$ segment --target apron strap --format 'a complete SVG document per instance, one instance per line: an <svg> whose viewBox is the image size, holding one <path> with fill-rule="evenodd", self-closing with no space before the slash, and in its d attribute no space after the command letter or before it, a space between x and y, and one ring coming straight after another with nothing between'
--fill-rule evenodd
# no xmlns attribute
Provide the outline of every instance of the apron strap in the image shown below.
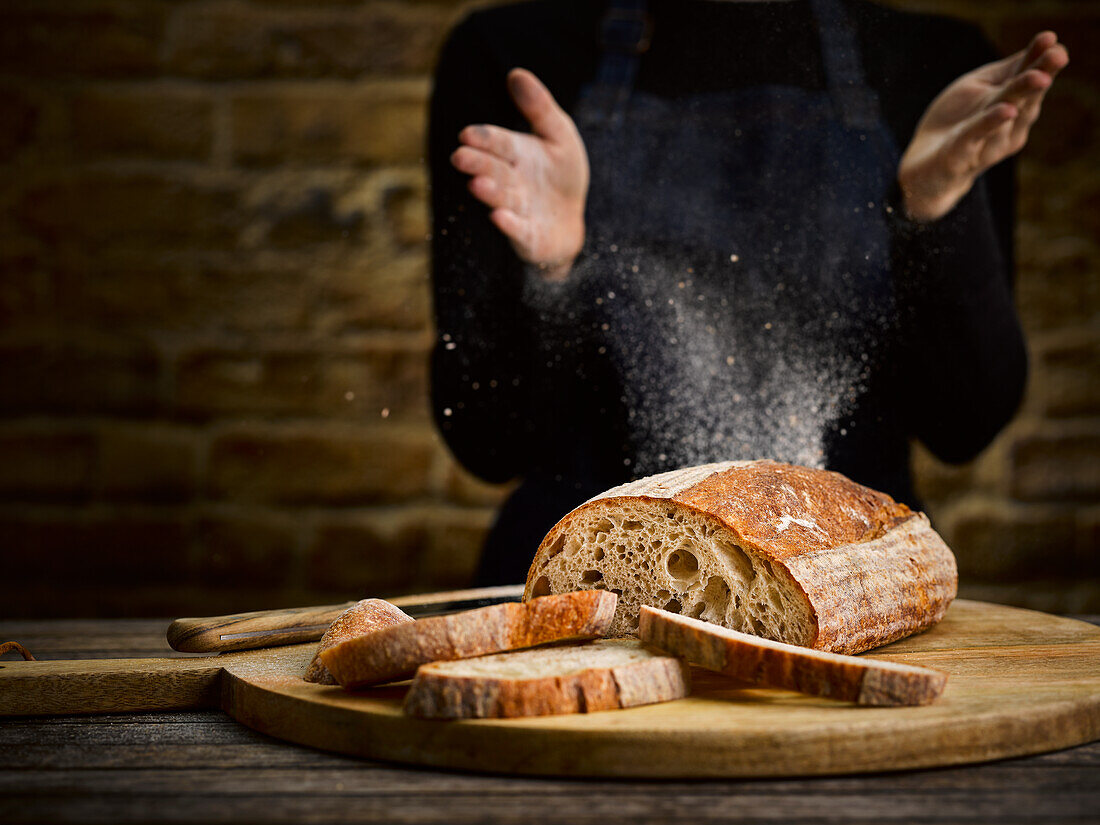
<svg viewBox="0 0 1100 825"><path fill-rule="evenodd" d="M830 95L845 125L856 129L871 129L881 121L878 96L866 81L855 29L851 23L840 0L809 0L818 24L823 63Z"/></svg>
<svg viewBox="0 0 1100 825"><path fill-rule="evenodd" d="M652 19L646 9L646 0L611 0L601 23L600 32L600 45L602 54L593 89L596 105L603 111L611 126L621 122L623 111L633 87L641 55L649 49L652 33Z"/></svg>

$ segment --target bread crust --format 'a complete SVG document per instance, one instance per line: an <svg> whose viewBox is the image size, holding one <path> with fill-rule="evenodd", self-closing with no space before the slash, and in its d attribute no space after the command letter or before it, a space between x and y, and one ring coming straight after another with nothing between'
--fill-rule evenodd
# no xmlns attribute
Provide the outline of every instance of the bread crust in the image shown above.
<svg viewBox="0 0 1100 825"><path fill-rule="evenodd" d="M534 597L539 575L575 522L592 511L640 500L661 503L694 512L731 531L741 545L768 561L776 576L791 581L804 596L816 629L807 647L841 653L857 653L929 628L940 621L957 592L957 569L954 556L923 515L885 495L858 484L838 473L763 460L704 465L645 478L607 491L569 513L545 536L528 573L524 598Z"/></svg>
<svg viewBox="0 0 1100 825"><path fill-rule="evenodd" d="M592 656L593 666L578 671L531 678L515 678L447 673L438 663L420 667L404 702L405 714L430 719L503 718L580 713L631 707L682 698L690 692L689 668L679 658L653 652L644 660L611 667L599 667L598 645L641 645L636 642L617 640L584 645ZM559 648L545 648L537 651L524 651L528 660L532 654L554 656ZM514 660L517 654L505 654L491 659Z"/></svg>
<svg viewBox="0 0 1100 825"><path fill-rule="evenodd" d="M335 619L320 641L317 653L311 661L303 677L307 681L322 684L333 685L338 684L319 657L322 652L346 640L378 631L385 628L415 621L397 606L381 599L366 599L358 602Z"/></svg>
<svg viewBox="0 0 1100 825"><path fill-rule="evenodd" d="M348 640L320 653L321 659L340 685L350 689L407 678L421 665L430 662L455 660L530 647L556 641L595 638L605 633L614 615L617 598L615 594L602 591L585 591L538 598L524 603L505 603L453 614L428 618L383 629L369 635Z"/></svg>
<svg viewBox="0 0 1100 825"><path fill-rule="evenodd" d="M865 705L881 706L929 704L942 693L948 676L942 671L845 655L813 651L793 645L763 639L643 605L641 609L639 635L643 641L686 659L692 663L755 685L779 688Z"/></svg>

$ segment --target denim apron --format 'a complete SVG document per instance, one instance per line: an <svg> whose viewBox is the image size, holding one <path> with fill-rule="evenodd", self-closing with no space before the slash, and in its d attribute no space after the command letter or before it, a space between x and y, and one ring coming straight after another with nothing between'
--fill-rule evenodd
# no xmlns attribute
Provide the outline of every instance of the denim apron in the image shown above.
<svg viewBox="0 0 1100 825"><path fill-rule="evenodd" d="M584 250L566 284L546 284L532 277L524 295L537 320L546 394L569 438L553 444L560 473L533 473L506 504L487 543L480 580L518 579L544 532L566 511L611 482L710 461L767 457L812 466L835 468L845 440L874 439L882 418L873 397L885 391L881 368L888 363L896 313L890 271L890 235L883 203L895 175L898 152L864 76L854 31L839 0L810 0L820 33L826 90L768 86L670 99L632 87L647 35L644 2L612 1L603 24L603 55L595 81L583 88L572 115L585 143L591 169Z"/></svg>

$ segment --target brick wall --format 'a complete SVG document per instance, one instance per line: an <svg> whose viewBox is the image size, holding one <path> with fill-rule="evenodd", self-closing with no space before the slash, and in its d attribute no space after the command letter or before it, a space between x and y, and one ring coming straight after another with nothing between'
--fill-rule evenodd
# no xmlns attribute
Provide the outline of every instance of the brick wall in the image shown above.
<svg viewBox="0 0 1100 825"><path fill-rule="evenodd" d="M457 468L431 427L426 404L426 356L430 343L423 129L431 66L444 34L470 3L326 0L7 0L0 11L0 561L6 580L0 615L182 614L312 603L465 584L501 491L476 482ZM970 467L945 468L919 453L920 483L934 516L958 552L968 593L1055 609L1100 609L1100 328L1097 156L1097 12L1083 2L944 2L919 6L979 20L1005 50L1051 24L1071 46L1074 64L1058 85L1020 171L1019 293L1034 358L1034 376L1024 412L991 449Z"/></svg>

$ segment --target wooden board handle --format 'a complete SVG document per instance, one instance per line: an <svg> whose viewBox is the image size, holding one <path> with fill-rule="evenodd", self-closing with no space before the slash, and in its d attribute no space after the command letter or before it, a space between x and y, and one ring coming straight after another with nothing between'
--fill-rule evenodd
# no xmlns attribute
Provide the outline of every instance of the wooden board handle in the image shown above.
<svg viewBox="0 0 1100 825"><path fill-rule="evenodd" d="M43 715L82 713L197 709L220 707L220 682L224 661L219 657L170 659L102 659L47 661L0 661L0 716Z"/></svg>
<svg viewBox="0 0 1100 825"><path fill-rule="evenodd" d="M238 651L318 641L332 622L356 602L334 605L270 610L211 617L179 618L172 623L167 632L167 641L176 651L197 653ZM501 586L400 597L389 600L395 605L403 608L414 618L520 599L524 585Z"/></svg>

